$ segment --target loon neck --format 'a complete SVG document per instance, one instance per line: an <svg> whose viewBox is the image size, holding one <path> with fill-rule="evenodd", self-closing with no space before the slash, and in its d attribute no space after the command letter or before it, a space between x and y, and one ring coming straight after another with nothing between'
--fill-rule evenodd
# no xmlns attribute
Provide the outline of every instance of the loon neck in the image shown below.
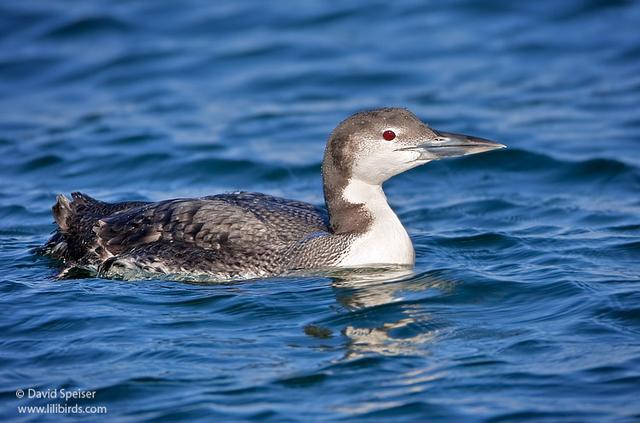
<svg viewBox="0 0 640 423"><path fill-rule="evenodd" d="M323 182L326 206L329 213L331 232L336 235L354 236L348 250L338 266L345 267L382 264L387 265L414 265L415 255L411 240L402 224L389 205L381 185L368 183L352 176L352 172L340 171L341 167L336 166L332 157L328 154L323 163Z"/></svg>
<svg viewBox="0 0 640 423"><path fill-rule="evenodd" d="M347 234L358 235L368 233L376 227L384 226L390 229L395 229L399 232L406 233L401 223L389 205L381 184L373 184L351 177L345 177L338 173L332 173L324 172L324 188L325 200L330 219L331 230L335 234Z"/></svg>
<svg viewBox="0 0 640 423"><path fill-rule="evenodd" d="M373 185L357 180L350 180L343 191L342 196L347 204L358 205L368 221L364 230L355 234L355 238L348 251L339 264L342 267L352 267L372 265L414 265L415 255L411 240L399 219L389 205L381 185Z"/></svg>
<svg viewBox="0 0 640 423"><path fill-rule="evenodd" d="M323 183L325 202L330 220L330 226L331 232L337 235L357 234L364 233L371 226L372 218L362 201L355 201L345 196L346 190L352 180L351 175L341 171L334 164L330 157L325 157L323 164Z"/></svg>
<svg viewBox="0 0 640 423"><path fill-rule="evenodd" d="M368 225L363 232L369 232L373 226L384 223L389 220L400 223L397 217L389 205L385 194L381 185L375 185L367 183L357 179L350 179L342 191L341 196L347 204L360 206L367 217L367 221Z"/></svg>

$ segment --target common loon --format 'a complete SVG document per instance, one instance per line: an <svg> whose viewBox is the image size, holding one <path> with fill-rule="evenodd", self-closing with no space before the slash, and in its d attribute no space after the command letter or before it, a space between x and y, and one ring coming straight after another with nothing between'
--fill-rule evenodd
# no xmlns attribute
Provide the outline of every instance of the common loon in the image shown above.
<svg viewBox="0 0 640 423"><path fill-rule="evenodd" d="M63 277L75 269L83 269L103 277L131 279L177 275L199 275L222 279L270 276L299 270L372 266L413 266L415 259L414 249L409 235L387 201L381 184L395 175L434 160L483 152L505 146L482 138L437 131L424 124L409 110L401 108L383 108L354 114L340 123L328 139L322 165L323 186L326 210L306 203L258 193L238 192L195 198L183 198L154 202L131 202L109 203L96 200L82 193L72 193L72 201L60 194L52 210L58 229L40 251L63 262L64 268L59 276Z"/></svg>

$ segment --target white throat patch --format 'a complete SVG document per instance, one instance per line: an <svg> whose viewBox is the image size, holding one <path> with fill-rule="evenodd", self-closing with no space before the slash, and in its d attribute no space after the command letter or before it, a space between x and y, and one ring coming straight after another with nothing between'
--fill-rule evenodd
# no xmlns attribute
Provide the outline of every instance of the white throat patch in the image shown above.
<svg viewBox="0 0 640 423"><path fill-rule="evenodd" d="M371 265L413 265L415 261L415 252L410 238L400 221L388 204L381 185L373 185L354 179L350 179L342 195L347 202L355 204L363 204L373 219L372 223L366 232L360 235L351 245L347 254L337 266L343 267L351 267Z"/></svg>

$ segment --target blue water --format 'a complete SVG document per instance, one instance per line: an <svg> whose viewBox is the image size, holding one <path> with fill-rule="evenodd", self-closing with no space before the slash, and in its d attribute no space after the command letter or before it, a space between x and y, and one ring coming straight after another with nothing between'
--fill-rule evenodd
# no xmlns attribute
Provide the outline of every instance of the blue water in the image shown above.
<svg viewBox="0 0 640 423"><path fill-rule="evenodd" d="M506 421L592 422L640 420L640 3L629 1L481 1L430 2L138 1L2 1L0 16L0 421L75 421L88 416L19 414L18 407L62 402L16 396L16 389L95 391L95 399L71 400L68 404L107 407L107 415L91 415L89 420L130 421ZM56 194L79 190L104 200L150 200L210 194L238 189L259 191L321 204L320 161L326 138L336 123L354 111L387 105L408 107L436 128L492 138L508 145L510 149L431 164L396 177L385 185L389 200L412 236L418 256L414 275L404 276L364 274L276 278L224 284L191 284L168 281L125 282L97 279L55 280L53 264L31 253L54 228L49 210Z"/></svg>

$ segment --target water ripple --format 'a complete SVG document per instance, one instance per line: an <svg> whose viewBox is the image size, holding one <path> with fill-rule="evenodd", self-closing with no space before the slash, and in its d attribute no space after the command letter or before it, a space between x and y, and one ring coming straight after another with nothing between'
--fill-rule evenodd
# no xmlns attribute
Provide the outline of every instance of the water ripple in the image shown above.
<svg viewBox="0 0 640 423"><path fill-rule="evenodd" d="M639 380L640 170L639 134L640 54L636 35L640 6L629 1L573 0L560 3L456 0L454 4L412 1L395 4L309 2L295 8L285 3L246 1L210 4L201 0L109 3L93 0L80 3L31 2L0 5L0 300L0 420L20 421L17 405L44 405L41 399L16 399L15 389L95 389L97 399L81 405L108 405L110 419L118 421L338 421L632 421L640 415L636 399ZM417 262L414 272L374 269L216 284L206 281L153 280L134 283L96 279L53 280L55 263L32 254L53 229L50 209L56 194L79 190L105 200L156 200L242 190L256 190L322 204L321 163L325 140L336 123L355 110L392 105L408 107L438 129L481 135L507 144L509 149L426 165L390 180L385 186L389 200L414 240Z"/></svg>

